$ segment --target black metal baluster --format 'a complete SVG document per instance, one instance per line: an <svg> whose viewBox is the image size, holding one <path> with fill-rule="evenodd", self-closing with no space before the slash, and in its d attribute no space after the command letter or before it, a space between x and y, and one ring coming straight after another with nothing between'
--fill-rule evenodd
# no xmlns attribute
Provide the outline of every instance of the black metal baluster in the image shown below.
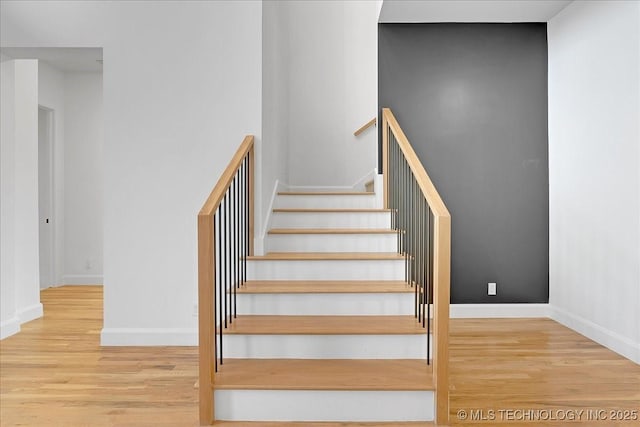
<svg viewBox="0 0 640 427"><path fill-rule="evenodd" d="M398 253L401 253L401 232L398 221L399 197L400 192L399 187L399 182L398 178L399 174L399 166L398 162L399 156L399 146L394 139L393 149L394 153L393 166L394 179L393 186L394 195L393 204L393 210L391 213L392 217L394 220L395 229L397 234L397 249Z"/></svg>
<svg viewBox="0 0 640 427"><path fill-rule="evenodd" d="M418 248L419 258L418 275L422 292L424 293L424 256L423 251L425 236L424 229L423 212L424 198L421 190L418 185L418 190L416 195L417 199L418 208L417 213L417 219L419 223L419 237ZM425 312L422 309L422 318L424 322Z"/></svg>
<svg viewBox="0 0 640 427"><path fill-rule="evenodd" d="M427 330L431 338L431 291L433 284L433 221L431 208L429 207L427 212L428 218L428 240L427 253L428 265L427 278L428 276L426 291L425 300L427 315ZM430 340L428 343L428 355L430 355ZM427 357L427 363L430 364L431 357Z"/></svg>
<svg viewBox="0 0 640 427"><path fill-rule="evenodd" d="M226 203L225 203L227 211L226 213L225 236L226 237L225 241L226 263L227 263L226 268L225 295L225 328L227 328L227 319L229 316L230 307L229 294L229 287L232 278L230 245L232 239L230 231L231 221L231 197L227 188L227 192L225 195Z"/></svg>
<svg viewBox="0 0 640 427"><path fill-rule="evenodd" d="M220 231L220 209L219 205L213 218L213 226L215 234L217 237L218 245L214 253L214 259L213 261L215 269L214 284L213 288L214 296L214 303L213 307L214 311L213 316L214 335L213 339L215 345L215 340L217 339L218 329L217 325L218 311L217 305L219 304L219 298L216 298L216 291L219 287L220 282L219 278L220 278L220 238L221 240ZM217 372L218 368L218 358L219 346L215 346L214 365L214 372ZM216 230L216 217L217 219L218 226ZM214 248L216 243L214 239Z"/></svg>
<svg viewBox="0 0 640 427"><path fill-rule="evenodd" d="M229 231L230 235L229 254L229 258L230 278L228 294L229 302L229 324L231 325L235 316L234 311L234 293L236 277L234 254L235 250L234 229L235 231L235 189L236 183L234 177L228 189L230 200L230 218Z"/></svg>
<svg viewBox="0 0 640 427"><path fill-rule="evenodd" d="M234 194L235 221L234 225L235 237L234 247L235 251L234 263L235 277L233 295L234 318L237 318L237 307L236 292L239 285L240 279L239 256L239 185L239 172L236 172L236 175L234 179L234 184L235 196Z"/></svg>
<svg viewBox="0 0 640 427"><path fill-rule="evenodd" d="M420 236L418 232L418 228L417 203L418 201L417 196L418 188L417 181L414 175L412 173L412 185L413 189L412 194L412 207L413 229L414 240L413 245L413 256L412 261L413 269L413 279L418 287L418 280L417 259L418 253L417 251L418 247L418 243Z"/></svg>
<svg viewBox="0 0 640 427"><path fill-rule="evenodd" d="M249 214L248 191L248 174L249 168L248 157L245 157L244 180L244 191L243 196L245 209L244 211L243 222L244 232L243 236L244 242L244 263L243 265L245 281L245 286L248 281L248 274L247 269L248 263L247 258L249 255L249 239L248 225L249 227L248 218Z"/></svg>
<svg viewBox="0 0 640 427"><path fill-rule="evenodd" d="M240 203L240 210L239 214L240 222L239 226L240 228L240 245L239 260L238 260L240 268L240 282L239 286L244 285L244 222L244 158L240 164L240 169L238 170L239 186L239 190L240 194L239 196L238 203Z"/></svg>
<svg viewBox="0 0 640 427"><path fill-rule="evenodd" d="M417 239L416 246L416 287L417 285L422 293L423 282L422 277L422 254L421 249L424 238L423 233L423 225L421 219L421 215L422 199L420 190L417 184L417 190L415 194L416 200L416 233ZM421 316L424 317L424 312L421 312Z"/></svg>
<svg viewBox="0 0 640 427"><path fill-rule="evenodd" d="M219 242L221 257L219 296L220 306L219 314L220 320L220 364L223 365L223 322L226 326L226 319L223 321L223 313L227 312L224 310L226 297L225 297L226 269L226 229L224 225L226 221L226 211L225 213L226 206L223 207L223 203L226 204L226 194L220 206L221 218L219 224L221 240Z"/></svg>
<svg viewBox="0 0 640 427"><path fill-rule="evenodd" d="M244 265L245 275L245 279L247 279L247 258L249 255L249 249L250 245L249 238L249 186L251 185L249 181L249 153L245 158L245 165L246 163L245 172L245 229L245 261Z"/></svg>

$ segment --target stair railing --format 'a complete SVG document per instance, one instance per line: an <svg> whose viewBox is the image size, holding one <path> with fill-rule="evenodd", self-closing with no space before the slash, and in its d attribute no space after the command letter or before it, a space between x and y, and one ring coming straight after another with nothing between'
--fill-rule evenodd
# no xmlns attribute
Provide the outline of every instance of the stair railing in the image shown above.
<svg viewBox="0 0 640 427"><path fill-rule="evenodd" d="M354 132L354 136L358 136L370 127L376 125L377 120L376 116L369 121L363 125Z"/></svg>
<svg viewBox="0 0 640 427"><path fill-rule="evenodd" d="M199 337L199 417L201 425L211 425L214 420L213 386L215 373L224 362L223 352L224 330L232 325L236 315L236 290L245 284L247 278L246 257L253 255L254 193L254 137L250 135L245 137L204 204L198 215L198 293Z"/></svg>
<svg viewBox="0 0 640 427"><path fill-rule="evenodd" d="M382 112L382 136L384 207L392 211L392 227L397 231L398 241L398 251L405 256L405 281L414 288L415 318L432 334L433 352L427 339L427 364L432 356L436 403L436 424L447 424L449 416L448 356L450 281L451 221L449 212L419 159L390 109L384 108Z"/></svg>

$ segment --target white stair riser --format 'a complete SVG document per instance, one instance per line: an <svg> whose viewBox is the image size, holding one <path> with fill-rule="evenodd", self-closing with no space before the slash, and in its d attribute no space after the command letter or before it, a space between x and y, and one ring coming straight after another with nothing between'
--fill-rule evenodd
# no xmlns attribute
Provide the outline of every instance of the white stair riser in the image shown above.
<svg viewBox="0 0 640 427"><path fill-rule="evenodd" d="M384 420L388 422L417 421L432 421L434 417L434 393L430 391L349 391L283 390L215 390L214 397L217 419L233 421L285 421L371 422Z"/></svg>
<svg viewBox="0 0 640 427"><path fill-rule="evenodd" d="M391 227L391 216L389 212L321 212L323 213L274 212L272 216L271 228L372 228L383 229Z"/></svg>
<svg viewBox="0 0 640 427"><path fill-rule="evenodd" d="M354 208L379 208L376 205L376 199L374 195L305 195L285 196L279 195L274 202L274 208L303 208L307 209L320 208L326 209L327 208L339 209Z"/></svg>
<svg viewBox="0 0 640 427"><path fill-rule="evenodd" d="M324 260L320 261L278 260L262 260L260 261L249 261L247 267L248 280L404 280L404 260Z"/></svg>
<svg viewBox="0 0 640 427"><path fill-rule="evenodd" d="M396 252L398 239L396 234L387 234L271 234L267 236L266 243L267 251L276 252Z"/></svg>
<svg viewBox="0 0 640 427"><path fill-rule="evenodd" d="M290 359L424 359L426 365L427 351L427 334L395 335L260 335L223 334L223 349L225 358Z"/></svg>
<svg viewBox="0 0 640 427"><path fill-rule="evenodd" d="M324 293L308 294L237 294L237 301L238 313L242 315L410 315L414 313L414 293L408 293Z"/></svg>

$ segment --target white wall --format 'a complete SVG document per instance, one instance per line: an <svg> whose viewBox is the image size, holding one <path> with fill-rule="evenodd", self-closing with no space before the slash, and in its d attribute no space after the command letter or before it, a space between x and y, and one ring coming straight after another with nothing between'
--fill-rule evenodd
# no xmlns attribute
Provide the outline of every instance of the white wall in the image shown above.
<svg viewBox="0 0 640 427"><path fill-rule="evenodd" d="M259 148L261 152L261 161L260 168L257 172L262 177L261 204L259 208L261 223L257 229L260 233L259 240L263 239L271 209L271 205L277 185L285 185L289 180L288 152L289 148L288 134L289 114L289 99L288 38L286 12L287 2L279 1L263 2L262 29L262 142ZM262 246L261 241L257 248Z"/></svg>
<svg viewBox="0 0 640 427"><path fill-rule="evenodd" d="M378 5L372 1L350 1L342 2L320 1L286 2L287 16L289 71L289 161L290 185L351 186L374 168L376 163L376 129L371 129L357 138L353 136L353 132L377 114L377 23Z"/></svg>
<svg viewBox="0 0 640 427"><path fill-rule="evenodd" d="M73 47L103 47L104 71L104 282L105 288L103 344L196 344L197 319L192 315L197 296L196 214L245 135L251 133L261 138L261 2L171 2L157 1L135 2L77 2L44 1L40 2L0 2L0 40L8 46Z"/></svg>
<svg viewBox="0 0 640 427"><path fill-rule="evenodd" d="M20 323L16 315L14 272L15 267L13 241L14 242L14 113L15 108L14 93L14 86L15 62L0 54L0 208L0 340L19 331Z"/></svg>
<svg viewBox="0 0 640 427"><path fill-rule="evenodd" d="M640 3L636 2L573 2L548 23L549 62L549 158L550 202L550 301L554 318L640 364L640 90Z"/></svg>
<svg viewBox="0 0 640 427"><path fill-rule="evenodd" d="M64 203L65 219L64 284L103 284L103 187L103 152L104 126L102 73L90 73L66 72L64 76L65 114L64 136L65 144L64 159L65 167L64 171L65 193Z"/></svg>
<svg viewBox="0 0 640 427"><path fill-rule="evenodd" d="M42 61L38 61L38 104L53 110L53 117L54 137L52 150L53 160L53 214L51 220L53 228L54 251L53 284L64 284L63 276L64 272L64 247L65 229L64 206L64 143L65 104L64 73Z"/></svg>
<svg viewBox="0 0 640 427"><path fill-rule="evenodd" d="M0 284L3 309L1 339L19 330L19 324L32 320L43 315L39 297L38 174L38 65L37 60L13 60L2 62L2 105L3 109L2 154L2 193L1 197L2 215L0 236L2 252L2 280ZM13 89L9 88L13 82Z"/></svg>

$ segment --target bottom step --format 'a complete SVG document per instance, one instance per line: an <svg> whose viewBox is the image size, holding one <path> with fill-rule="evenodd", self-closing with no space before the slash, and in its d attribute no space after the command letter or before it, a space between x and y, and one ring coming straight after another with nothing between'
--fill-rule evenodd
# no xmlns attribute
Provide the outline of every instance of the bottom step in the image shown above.
<svg viewBox="0 0 640 427"><path fill-rule="evenodd" d="M214 395L217 419L234 421L309 422L392 422L395 426L399 422L432 421L434 417L434 404L433 381L431 370L424 360L333 360L227 359L216 375Z"/></svg>
<svg viewBox="0 0 640 427"><path fill-rule="evenodd" d="M256 422L244 421L218 421L213 424L214 427L432 427L436 425L432 422L352 422L264 422L260 421Z"/></svg>

